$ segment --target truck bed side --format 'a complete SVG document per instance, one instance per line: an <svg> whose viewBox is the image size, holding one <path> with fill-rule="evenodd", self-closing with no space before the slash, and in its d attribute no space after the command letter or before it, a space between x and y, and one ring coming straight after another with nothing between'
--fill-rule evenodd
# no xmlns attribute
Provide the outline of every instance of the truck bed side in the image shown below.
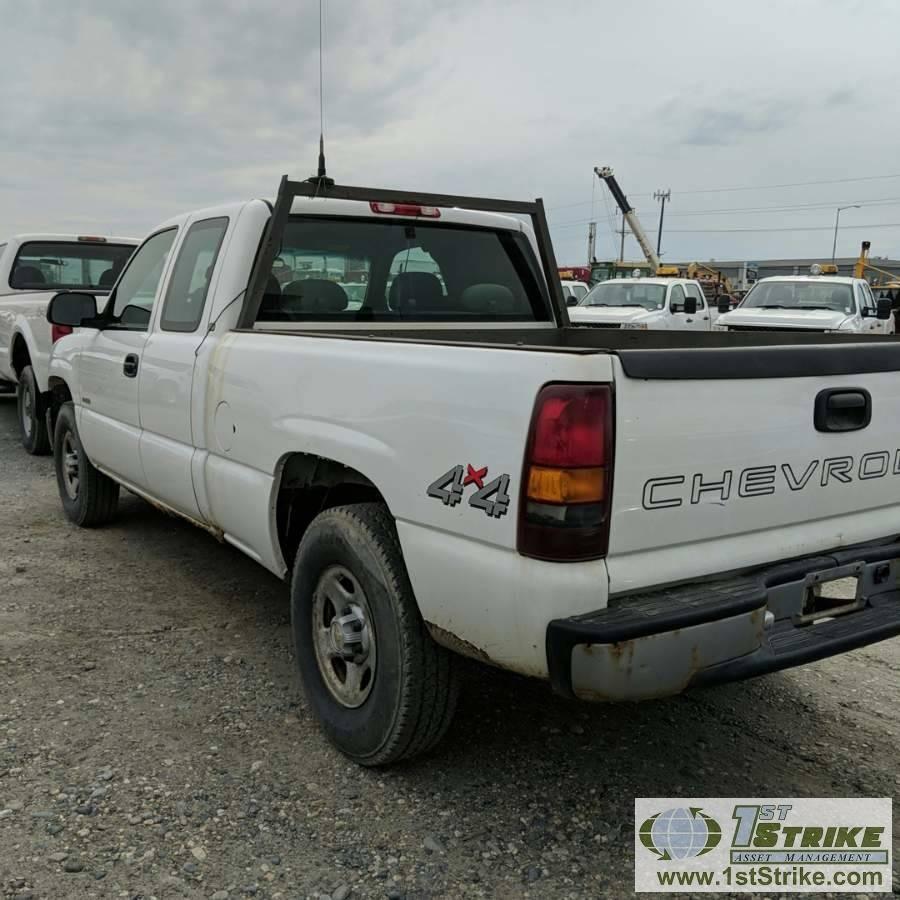
<svg viewBox="0 0 900 900"><path fill-rule="evenodd" d="M515 666L534 675L546 672L543 645L534 639L553 615L594 609L605 604L608 577L603 560L567 568L565 592L558 589L559 565L525 558L515 550L524 446L536 394L547 381L608 382L613 374L608 355L536 351L524 354L488 347L342 340L336 337L240 332L229 335L212 351L201 350L198 372L204 372L203 405L204 462L203 493L210 517L224 529L226 536L278 573L290 563L281 556L275 520L277 495L285 470L298 453L334 460L360 473L379 490L395 519L413 585L425 620L468 644L472 652L505 665L521 659L523 641L529 648L527 665ZM459 466L467 479L460 502L444 502L428 489ZM508 485L492 515L470 503L478 487L508 475Z"/></svg>

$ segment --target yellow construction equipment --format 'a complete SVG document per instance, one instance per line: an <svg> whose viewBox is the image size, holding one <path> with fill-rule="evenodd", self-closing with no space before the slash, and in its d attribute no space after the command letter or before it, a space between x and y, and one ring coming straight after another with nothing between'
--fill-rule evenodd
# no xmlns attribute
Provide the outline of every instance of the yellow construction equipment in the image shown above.
<svg viewBox="0 0 900 900"><path fill-rule="evenodd" d="M869 262L870 241L862 241L861 248L859 256L854 266L854 277L859 278L865 278L867 269L873 271L884 277L890 282L896 282L898 279L896 274L880 269Z"/></svg>
<svg viewBox="0 0 900 900"><path fill-rule="evenodd" d="M869 265L868 261L869 257L870 245L870 241L863 241L861 245L861 250L854 268L854 278L865 278L865 270Z"/></svg>
<svg viewBox="0 0 900 900"><path fill-rule="evenodd" d="M685 277L698 280L709 302L713 302L722 293L733 295L733 288L729 279L720 272L699 263L691 263L684 272L676 266L664 265L650 243L633 208L616 180L610 167L595 167L594 171L598 178L606 184L623 215L649 264L651 273L659 277Z"/></svg>

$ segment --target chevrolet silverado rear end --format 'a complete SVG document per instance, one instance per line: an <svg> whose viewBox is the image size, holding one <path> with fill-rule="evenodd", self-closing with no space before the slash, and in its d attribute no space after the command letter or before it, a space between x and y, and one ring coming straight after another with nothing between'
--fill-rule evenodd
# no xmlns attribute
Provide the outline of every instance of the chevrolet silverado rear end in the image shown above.
<svg viewBox="0 0 900 900"><path fill-rule="evenodd" d="M605 419L602 442L615 448L605 470L612 488L608 540L603 547L609 580L609 602L595 612L553 620L547 630L548 669L556 689L588 699L639 699L675 693L693 685L751 676L819 659L900 633L898 510L900 503L900 446L894 425L900 415L896 345L835 346L680 348L620 352L614 368L615 420Z"/></svg>

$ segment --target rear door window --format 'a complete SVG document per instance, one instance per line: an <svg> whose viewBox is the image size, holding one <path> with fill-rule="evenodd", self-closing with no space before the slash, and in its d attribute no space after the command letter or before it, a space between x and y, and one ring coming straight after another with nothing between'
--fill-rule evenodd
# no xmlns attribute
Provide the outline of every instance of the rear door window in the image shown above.
<svg viewBox="0 0 900 900"><path fill-rule="evenodd" d="M228 218L215 218L194 223L187 232L175 263L168 287L160 321L160 328L165 331L192 332L199 326L217 258L228 226Z"/></svg>
<svg viewBox="0 0 900 900"><path fill-rule="evenodd" d="M382 321L386 322L551 321L549 302L530 243L520 231L471 227L432 221L384 219L345 219L295 216L289 219L257 318L261 322L294 321Z"/></svg>

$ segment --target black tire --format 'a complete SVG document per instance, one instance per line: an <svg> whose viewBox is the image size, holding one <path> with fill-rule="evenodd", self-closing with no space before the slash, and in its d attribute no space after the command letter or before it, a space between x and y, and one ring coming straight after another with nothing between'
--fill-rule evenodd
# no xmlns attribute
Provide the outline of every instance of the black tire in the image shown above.
<svg viewBox="0 0 900 900"><path fill-rule="evenodd" d="M298 548L292 583L292 623L297 663L308 700L330 741L349 758L365 766L382 766L424 753L441 741L453 717L459 692L458 665L453 654L433 641L420 614L404 564L393 520L382 503L363 503L326 510L311 523ZM313 630L317 590L334 571L347 571L362 589L374 632L377 660L368 693L361 705L351 708L337 698L325 679L331 678L318 659Z"/></svg>
<svg viewBox="0 0 900 900"><path fill-rule="evenodd" d="M44 414L44 406L32 367L30 365L23 368L19 375L17 390L17 411L22 445L30 455L47 455L50 451L50 441L46 426Z"/></svg>
<svg viewBox="0 0 900 900"><path fill-rule="evenodd" d="M67 402L61 408L56 421L53 446L56 475L59 493L66 516L74 523L83 527L95 527L109 522L115 516L119 495L119 484L94 467L83 448L78 436L73 403ZM74 485L72 474L66 468L74 463L77 467Z"/></svg>

